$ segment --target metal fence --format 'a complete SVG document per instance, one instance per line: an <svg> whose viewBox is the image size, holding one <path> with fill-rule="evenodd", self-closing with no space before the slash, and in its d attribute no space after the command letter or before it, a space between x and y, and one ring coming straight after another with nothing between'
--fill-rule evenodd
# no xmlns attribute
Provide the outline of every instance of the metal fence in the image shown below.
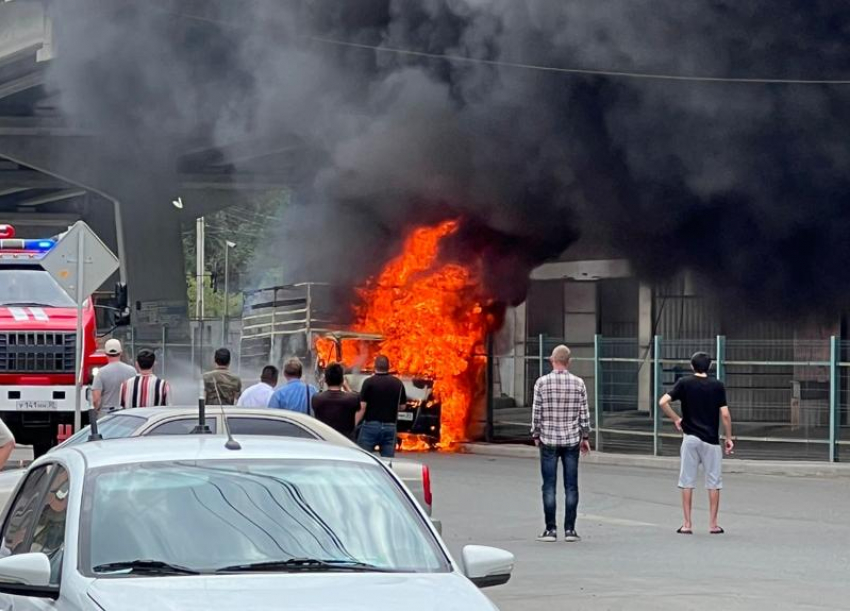
<svg viewBox="0 0 850 611"><path fill-rule="evenodd" d="M259 375L258 371L243 370L240 366L240 343L238 339L238 324L233 324L229 340L222 338L221 329L216 327L217 321L206 321L204 326L193 321L189 335L172 331L166 324L157 328L149 327L143 332L136 331L132 328L120 329L112 335L121 340L125 351L124 360L132 364L133 357L141 349L152 349L156 355L154 373L168 381L172 389L173 396L172 403L177 404L191 405L197 402L201 385L202 373L213 368L214 354L217 349L223 346L231 350L231 370L242 377L245 384L251 384Z"/></svg>
<svg viewBox="0 0 850 611"><path fill-rule="evenodd" d="M819 340L728 340L724 337L690 340L666 340L658 335L648 345L635 338L611 338L596 336L592 344L569 344L573 352L572 371L586 380L593 427L592 440L599 451L667 456L678 455L681 436L658 407L658 400L679 378L690 373L690 355L703 350L714 358L711 374L726 384L736 443L735 457L744 458L837 461L843 456L850 460L850 343L834 338ZM530 441L531 401L535 379L551 370L547 357L554 346L565 341L561 339L542 336L530 339L512 354L495 356L491 386L493 397L490 430L494 441Z"/></svg>

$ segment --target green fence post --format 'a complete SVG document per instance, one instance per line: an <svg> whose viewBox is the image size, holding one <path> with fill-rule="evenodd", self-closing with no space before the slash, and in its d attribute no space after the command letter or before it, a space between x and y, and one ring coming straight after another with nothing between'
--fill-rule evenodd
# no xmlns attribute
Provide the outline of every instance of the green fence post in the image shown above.
<svg viewBox="0 0 850 611"><path fill-rule="evenodd" d="M726 374L725 371L726 349L726 337L722 335L718 335L716 338L716 376L718 380L725 383L725 378Z"/></svg>
<svg viewBox="0 0 850 611"><path fill-rule="evenodd" d="M837 459L837 431L839 396L839 380L838 349L838 339L835 335L830 337L830 370L829 403L830 408L829 419L829 461L834 463Z"/></svg>
<svg viewBox="0 0 850 611"><path fill-rule="evenodd" d="M601 435L600 431L601 423L601 416L600 411L602 407L601 386L601 374L600 351L601 335L597 334L594 337L594 417L595 439L595 451L601 451Z"/></svg>
<svg viewBox="0 0 850 611"><path fill-rule="evenodd" d="M539 366L539 377L543 377L544 373L544 335L540 333L538 338L539 342L538 362Z"/></svg>
<svg viewBox="0 0 850 611"><path fill-rule="evenodd" d="M661 348L662 336L658 335L654 336L653 357L653 407L652 411L653 415L653 456L659 456L660 452L660 440L659 436L660 430L660 414L659 401L661 397L662 385L662 375Z"/></svg>

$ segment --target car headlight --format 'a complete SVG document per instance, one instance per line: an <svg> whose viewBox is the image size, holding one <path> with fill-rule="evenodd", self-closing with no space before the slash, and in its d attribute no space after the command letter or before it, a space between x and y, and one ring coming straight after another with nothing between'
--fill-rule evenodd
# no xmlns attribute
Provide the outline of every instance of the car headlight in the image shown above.
<svg viewBox="0 0 850 611"><path fill-rule="evenodd" d="M91 374L93 378L97 376L100 370L100 367L93 367L91 371Z"/></svg>

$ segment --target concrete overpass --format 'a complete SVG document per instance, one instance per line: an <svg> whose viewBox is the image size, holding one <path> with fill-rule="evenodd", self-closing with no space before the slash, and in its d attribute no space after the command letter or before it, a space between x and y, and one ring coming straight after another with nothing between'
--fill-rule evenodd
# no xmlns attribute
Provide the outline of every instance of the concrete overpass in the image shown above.
<svg viewBox="0 0 850 611"><path fill-rule="evenodd" d="M212 149L203 146L177 151L174 179L166 190L159 185L138 184L128 189L126 180L111 180L101 169L111 161L100 145L100 133L83 131L69 125L59 111L55 95L46 89L46 69L54 58L53 27L46 7L48 0L0 1L0 221L16 224L20 233L36 237L60 230L79 218L88 222L121 257L123 278L128 282L131 303L185 305L187 300L180 223L193 223L195 218L235 204L257 190L291 187L305 177L298 172L304 149L296 142L265 141L233 142L229 147ZM179 194L185 206L179 211L170 202ZM232 162L239 160L239 172ZM129 174L138 168L126 167Z"/></svg>

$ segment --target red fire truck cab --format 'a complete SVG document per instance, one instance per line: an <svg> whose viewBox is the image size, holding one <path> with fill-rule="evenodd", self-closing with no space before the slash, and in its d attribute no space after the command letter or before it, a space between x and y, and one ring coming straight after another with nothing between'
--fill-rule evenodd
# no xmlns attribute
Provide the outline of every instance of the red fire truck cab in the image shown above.
<svg viewBox="0 0 850 611"><path fill-rule="evenodd" d="M74 421L76 352L76 305L49 273L42 268L39 262L56 243L54 239L14 239L14 230L8 225L0 225L0 416L15 435L17 443L32 445L36 456L43 454L68 432ZM84 425L86 418L85 395L97 369L107 363L106 355L98 351L94 305L90 297L84 304L82 383L84 395L82 399Z"/></svg>

